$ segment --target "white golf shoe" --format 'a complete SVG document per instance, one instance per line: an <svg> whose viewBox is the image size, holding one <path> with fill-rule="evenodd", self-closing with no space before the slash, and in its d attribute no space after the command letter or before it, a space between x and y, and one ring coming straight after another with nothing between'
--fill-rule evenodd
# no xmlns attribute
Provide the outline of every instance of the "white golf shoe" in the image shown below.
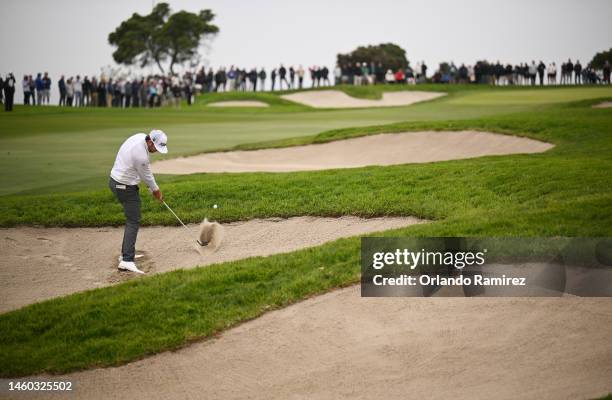
<svg viewBox="0 0 612 400"><path fill-rule="evenodd" d="M134 262L126 261L121 261L118 266L118 269L121 270L129 271L141 274L145 274L145 272L144 272L139 269L138 268Z"/></svg>

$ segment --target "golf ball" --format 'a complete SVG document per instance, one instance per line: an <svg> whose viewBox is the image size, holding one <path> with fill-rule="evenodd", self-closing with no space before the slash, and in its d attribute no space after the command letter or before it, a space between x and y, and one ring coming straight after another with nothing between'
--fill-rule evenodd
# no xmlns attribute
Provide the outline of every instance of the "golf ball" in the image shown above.
<svg viewBox="0 0 612 400"><path fill-rule="evenodd" d="M219 205L215 204L213 206L214 209L218 208L218 206Z"/></svg>

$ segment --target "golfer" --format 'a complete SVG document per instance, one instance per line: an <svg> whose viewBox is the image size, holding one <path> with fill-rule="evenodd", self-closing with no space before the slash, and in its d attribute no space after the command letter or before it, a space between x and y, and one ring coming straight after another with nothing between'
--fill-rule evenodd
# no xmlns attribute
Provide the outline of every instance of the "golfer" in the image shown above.
<svg viewBox="0 0 612 400"><path fill-rule="evenodd" d="M123 207L126 220L122 246L122 253L118 269L144 274L134 263L135 255L135 248L141 215L141 203L138 184L142 179L146 184L153 195L158 201L163 202L163 196L155 180L150 166L149 153L154 153L158 151L163 154L167 153L167 136L162 130L153 130L149 134L139 133L128 138L121 146L117 154L114 165L110 174L109 187Z"/></svg>

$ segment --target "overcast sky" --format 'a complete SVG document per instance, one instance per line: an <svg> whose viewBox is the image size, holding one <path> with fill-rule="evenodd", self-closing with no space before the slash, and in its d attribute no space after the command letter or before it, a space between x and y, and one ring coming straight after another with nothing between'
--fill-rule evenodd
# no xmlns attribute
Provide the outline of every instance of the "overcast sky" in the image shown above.
<svg viewBox="0 0 612 400"><path fill-rule="evenodd" d="M236 64L247 68L264 66L268 69L282 62L286 65L333 65L337 52L347 52L359 45L393 42L404 48L412 64L424 59L432 73L441 61L472 63L479 59L516 63L533 59L559 62L570 57L587 63L596 52L612 47L612 0L418 0L183 0L169 0L171 9L193 11L209 8L216 14L215 22L221 29L204 58L213 66ZM99 74L102 66L113 65L111 46L107 42L108 34L133 13L149 14L154 2L150 0L0 0L0 75L13 71L19 83L24 74L48 71L52 77L55 92L58 75ZM23 94L18 90L18 102Z"/></svg>

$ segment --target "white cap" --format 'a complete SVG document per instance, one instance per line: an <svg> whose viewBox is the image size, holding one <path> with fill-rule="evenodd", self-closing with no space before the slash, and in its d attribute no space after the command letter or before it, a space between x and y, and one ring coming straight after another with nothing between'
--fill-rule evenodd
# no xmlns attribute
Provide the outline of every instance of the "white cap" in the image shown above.
<svg viewBox="0 0 612 400"><path fill-rule="evenodd" d="M167 135L161 130L152 130L149 135L149 137L154 144L155 147L160 153L165 154L168 152L167 143Z"/></svg>

